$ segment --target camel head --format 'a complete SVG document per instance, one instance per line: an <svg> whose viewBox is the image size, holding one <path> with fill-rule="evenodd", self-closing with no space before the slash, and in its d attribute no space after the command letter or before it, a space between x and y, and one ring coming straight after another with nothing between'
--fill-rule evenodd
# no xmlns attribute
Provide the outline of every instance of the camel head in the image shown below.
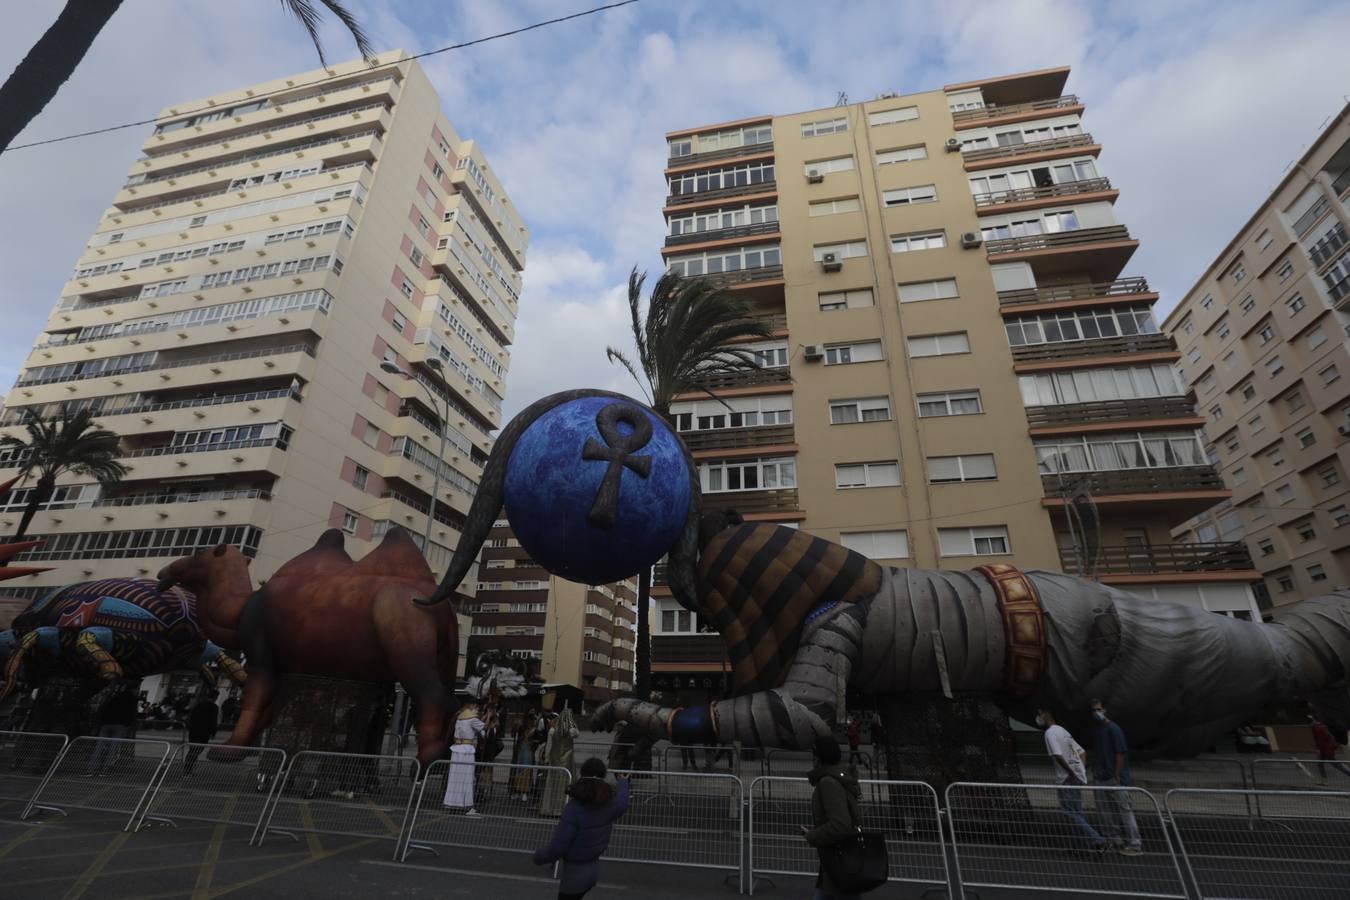
<svg viewBox="0 0 1350 900"><path fill-rule="evenodd" d="M242 573L247 581L247 568L251 561L236 546L221 544L178 559L164 567L157 575L157 590L165 591L177 585L199 596L214 587L222 587Z"/></svg>

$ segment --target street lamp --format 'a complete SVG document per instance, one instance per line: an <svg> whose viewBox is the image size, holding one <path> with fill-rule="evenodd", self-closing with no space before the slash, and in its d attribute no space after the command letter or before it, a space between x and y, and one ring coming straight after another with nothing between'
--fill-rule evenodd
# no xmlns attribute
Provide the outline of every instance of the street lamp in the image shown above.
<svg viewBox="0 0 1350 900"><path fill-rule="evenodd" d="M434 393L411 373L392 361L386 360L381 363L380 368L387 373L399 375L420 385L426 392L439 418L440 445L436 464L433 468L433 483L424 534L424 553L430 560L430 550L436 505L440 484L441 466L444 460L446 443L446 430L448 426L448 408L442 407ZM441 360L437 357L428 357L424 362L434 373L442 388L448 396L449 390L443 375Z"/></svg>

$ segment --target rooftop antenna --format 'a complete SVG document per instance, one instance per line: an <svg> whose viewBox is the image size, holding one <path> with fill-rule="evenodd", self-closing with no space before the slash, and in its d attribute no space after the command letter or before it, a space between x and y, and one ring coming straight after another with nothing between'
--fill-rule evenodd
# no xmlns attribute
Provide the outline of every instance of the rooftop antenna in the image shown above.
<svg viewBox="0 0 1350 900"><path fill-rule="evenodd" d="M848 105L848 98L846 92L840 91L837 96L835 104L836 107L844 106Z"/></svg>

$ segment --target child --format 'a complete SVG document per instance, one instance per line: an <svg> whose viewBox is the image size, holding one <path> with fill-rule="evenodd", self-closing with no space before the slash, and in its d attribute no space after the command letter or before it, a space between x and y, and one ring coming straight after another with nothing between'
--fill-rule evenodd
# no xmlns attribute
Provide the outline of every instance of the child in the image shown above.
<svg viewBox="0 0 1350 900"><path fill-rule="evenodd" d="M608 847L614 822L624 814L628 806L630 785L626 776L617 776L617 790L604 780L607 773L605 764L597 758L590 758L581 767L579 780L567 790L571 798L564 808L549 845L535 852L533 861L539 866L562 859L564 864L557 900L580 900L598 881L598 860Z"/></svg>

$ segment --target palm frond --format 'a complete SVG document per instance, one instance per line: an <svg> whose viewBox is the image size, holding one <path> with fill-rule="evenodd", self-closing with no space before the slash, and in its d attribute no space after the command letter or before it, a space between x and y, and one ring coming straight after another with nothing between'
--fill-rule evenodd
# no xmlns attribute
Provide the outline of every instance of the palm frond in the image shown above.
<svg viewBox="0 0 1350 900"><path fill-rule="evenodd" d="M319 34L322 19L319 9L312 0L281 0L282 7L298 19L308 34L318 54L321 65L327 66L327 62ZM319 0L319 3L343 23L351 34L362 57L368 60L375 55L368 36L361 25L339 0Z"/></svg>

